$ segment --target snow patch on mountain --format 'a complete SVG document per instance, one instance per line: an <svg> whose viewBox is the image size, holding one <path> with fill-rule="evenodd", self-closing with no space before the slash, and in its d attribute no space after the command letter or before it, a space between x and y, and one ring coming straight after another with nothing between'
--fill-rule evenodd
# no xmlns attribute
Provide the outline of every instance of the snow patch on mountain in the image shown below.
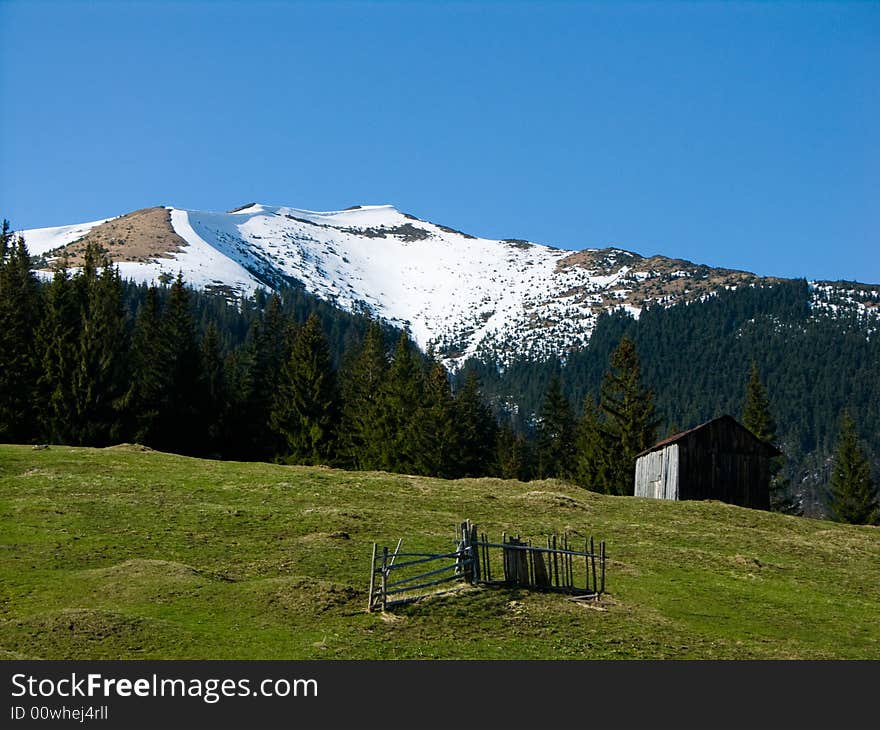
<svg viewBox="0 0 880 730"><path fill-rule="evenodd" d="M112 219L108 218L81 224L33 229L21 232L25 239L29 253L34 256L40 256L69 244L83 237L95 227Z"/></svg>

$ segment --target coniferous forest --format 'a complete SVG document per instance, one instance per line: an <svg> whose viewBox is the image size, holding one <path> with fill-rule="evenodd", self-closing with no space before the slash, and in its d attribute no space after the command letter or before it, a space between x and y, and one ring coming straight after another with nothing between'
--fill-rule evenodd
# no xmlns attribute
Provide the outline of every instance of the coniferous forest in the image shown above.
<svg viewBox="0 0 880 730"><path fill-rule="evenodd" d="M880 344L863 322L811 317L806 281L722 292L700 304L647 308L637 321L621 313L602 315L588 346L560 362L466 363L453 377L431 352L423 355L405 333L363 316L344 312L294 287L241 300L193 290L182 279L157 287L124 282L103 251L90 245L80 269L58 268L50 281L37 280L26 244L3 223L0 264L0 441L102 446L131 441L164 451L219 459L258 460L383 470L451 478L487 475L521 479L560 477L606 494L631 494L634 456L660 438L725 413L736 416L758 435L780 445L785 454L773 467L774 509L864 523L877 520L877 458L880 453ZM836 450L856 465L843 470Z"/></svg>

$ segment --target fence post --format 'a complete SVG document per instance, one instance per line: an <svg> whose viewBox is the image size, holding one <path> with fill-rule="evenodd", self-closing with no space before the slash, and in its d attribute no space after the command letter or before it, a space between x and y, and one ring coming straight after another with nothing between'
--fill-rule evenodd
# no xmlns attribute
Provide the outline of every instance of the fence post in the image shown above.
<svg viewBox="0 0 880 730"><path fill-rule="evenodd" d="M469 533L469 542L470 554L473 568L472 583L478 583L481 578L480 559L478 545L477 529L476 525L471 525Z"/></svg>
<svg viewBox="0 0 880 730"><path fill-rule="evenodd" d="M381 589L382 593L382 607L383 613L386 609L387 597L388 555L388 550L387 546L383 546L382 571Z"/></svg>
<svg viewBox="0 0 880 730"><path fill-rule="evenodd" d="M473 563L468 561L467 557L469 554L471 527L469 518L460 524L459 529L459 540L457 564L466 582L470 583L473 582L474 567Z"/></svg>
<svg viewBox="0 0 880 730"><path fill-rule="evenodd" d="M585 558L585 592L589 592L590 587L589 570L588 540L585 537L585 544L584 548Z"/></svg>
<svg viewBox="0 0 880 730"><path fill-rule="evenodd" d="M373 541L372 548L371 567L368 600L368 612L371 612L373 608L373 599L375 579L375 565L377 548L377 544Z"/></svg>
<svg viewBox="0 0 880 730"><path fill-rule="evenodd" d="M590 538L590 558L592 566L593 580L593 593L598 595L597 582L596 564L595 557L594 540L592 536Z"/></svg>
<svg viewBox="0 0 880 730"><path fill-rule="evenodd" d="M606 559L606 554L605 543L604 539L601 543L601 593L605 593L605 579Z"/></svg>
<svg viewBox="0 0 880 730"><path fill-rule="evenodd" d="M567 554L568 584L569 589L572 593L574 590L574 563L572 554ZM566 533L566 550L570 553L573 548L573 539L571 542L569 539L568 533Z"/></svg>
<svg viewBox="0 0 880 730"><path fill-rule="evenodd" d="M491 554L488 545L488 539L485 533L484 535L483 533L482 540L484 544L483 548L485 557L486 575L486 581L491 583L491 571L490 558Z"/></svg>

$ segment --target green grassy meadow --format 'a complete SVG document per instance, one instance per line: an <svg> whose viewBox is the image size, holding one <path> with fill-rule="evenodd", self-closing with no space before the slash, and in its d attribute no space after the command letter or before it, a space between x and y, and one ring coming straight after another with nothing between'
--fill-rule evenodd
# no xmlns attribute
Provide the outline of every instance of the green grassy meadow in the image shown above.
<svg viewBox="0 0 880 730"><path fill-rule="evenodd" d="M880 530L752 511L715 502L676 503L598 495L560 481L447 480L305 467L198 460L126 446L107 448L0 446L0 658L89 659L401 659L424 658L508 659L880 659ZM584 606L556 594L487 587L467 588L380 613L365 612L372 541L392 546L404 536L404 550L453 550L456 524L468 517L497 541L503 531L541 540L550 531L606 540L608 552L607 595L598 606Z"/></svg>

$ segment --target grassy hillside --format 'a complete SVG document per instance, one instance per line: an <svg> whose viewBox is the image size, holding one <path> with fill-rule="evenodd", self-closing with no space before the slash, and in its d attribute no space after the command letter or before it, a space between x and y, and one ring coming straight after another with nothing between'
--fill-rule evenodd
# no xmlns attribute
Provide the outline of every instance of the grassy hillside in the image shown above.
<svg viewBox="0 0 880 730"><path fill-rule="evenodd" d="M880 658L880 531L759 512L716 503L675 503L595 495L558 481L523 483L489 479L452 481L378 473L196 460L125 446L106 449L0 446L0 657L14 658L703 658ZM451 549L456 524L467 516L497 540L502 530L536 538L553 531L606 539L610 558L606 599L598 611L555 595L476 587L413 604L386 616L364 612L372 541L393 546L402 535L407 548Z"/></svg>

